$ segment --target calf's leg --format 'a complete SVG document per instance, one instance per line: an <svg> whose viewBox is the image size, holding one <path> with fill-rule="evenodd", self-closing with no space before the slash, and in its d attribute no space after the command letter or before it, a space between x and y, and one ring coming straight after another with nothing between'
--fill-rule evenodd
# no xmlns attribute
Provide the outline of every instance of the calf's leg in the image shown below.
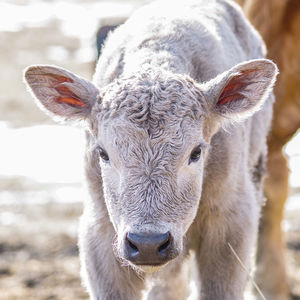
<svg viewBox="0 0 300 300"><path fill-rule="evenodd" d="M248 276L239 263L228 244L230 244L245 266L250 269L250 255L255 243L259 214L259 207L253 195L247 203L249 204L241 203L225 212L223 211L211 210L199 232L201 232L201 245L198 251L197 256L199 271L201 282L201 300L214 300L218 299L227 300L239 300L243 299L243 295ZM207 223L208 227L204 228Z"/></svg>

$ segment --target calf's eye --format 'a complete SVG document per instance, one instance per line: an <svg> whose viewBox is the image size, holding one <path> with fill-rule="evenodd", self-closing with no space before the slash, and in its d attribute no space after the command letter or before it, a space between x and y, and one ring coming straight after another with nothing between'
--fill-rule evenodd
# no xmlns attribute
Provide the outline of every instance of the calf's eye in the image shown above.
<svg viewBox="0 0 300 300"><path fill-rule="evenodd" d="M107 162L109 161L109 157L105 151L100 147L98 147L98 151L99 155L103 161Z"/></svg>
<svg viewBox="0 0 300 300"><path fill-rule="evenodd" d="M190 156L189 163L189 164L195 162L197 162L200 158L201 154L201 150L200 146L199 146L195 148L192 152Z"/></svg>

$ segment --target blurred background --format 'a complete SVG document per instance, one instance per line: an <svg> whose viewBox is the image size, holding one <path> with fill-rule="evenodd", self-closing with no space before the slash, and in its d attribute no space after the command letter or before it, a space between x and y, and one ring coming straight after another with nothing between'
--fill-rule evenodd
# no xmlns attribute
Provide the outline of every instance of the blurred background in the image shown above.
<svg viewBox="0 0 300 300"><path fill-rule="evenodd" d="M77 232L78 218L82 209L82 201L85 197L82 160L84 145L84 135L79 129L59 126L38 109L25 87L22 78L23 69L30 64L56 64L88 79L92 78L97 57L96 36L97 30L102 26L112 25L122 22L139 6L148 1L137 0L117 1L85 0L62 1L52 0L1 0L0 5L0 299L41 299L45 300L66 299L88 299L79 277L79 267L77 243ZM300 136L299 131L284 150L289 159L290 175L290 195L286 205L283 226L286 235L288 275L291 289L296 299L300 299Z"/></svg>

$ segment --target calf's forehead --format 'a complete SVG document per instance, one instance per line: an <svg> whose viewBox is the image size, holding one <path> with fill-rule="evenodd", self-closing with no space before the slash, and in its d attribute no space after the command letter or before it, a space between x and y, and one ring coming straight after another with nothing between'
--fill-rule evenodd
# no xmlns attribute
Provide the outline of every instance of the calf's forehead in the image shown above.
<svg viewBox="0 0 300 300"><path fill-rule="evenodd" d="M128 78L124 78L116 80L102 90L101 100L95 109L99 111L98 117L102 119L114 118L120 115L125 115L127 119L144 127L145 123L155 126L156 123L177 121L185 116L193 118L197 118L202 114L205 107L205 103L203 95L194 82L190 78L179 75L150 70L149 72L136 74Z"/></svg>
<svg viewBox="0 0 300 300"><path fill-rule="evenodd" d="M138 146L147 145L152 148L160 144L171 144L180 149L186 144L192 143L193 141L197 142L197 140L201 141L202 135L202 128L204 117L200 117L199 119L194 119L187 116L176 117L165 112L154 119L150 117L145 118L142 122L140 118L129 118L125 115L120 115L114 118L110 118L104 121L100 119L98 121L98 140L103 146L108 145L119 148L120 149L134 145Z"/></svg>
<svg viewBox="0 0 300 300"><path fill-rule="evenodd" d="M103 128L117 128L117 131L122 131L122 127L131 132L135 129L145 131L151 139L155 139L160 136L165 132L169 135L173 132L185 130L195 125L200 118L206 113L206 107L204 97L192 82L179 78L164 79L156 78L152 80L143 77L138 79L119 82L114 83L108 88L101 101L96 108L96 118L99 126Z"/></svg>

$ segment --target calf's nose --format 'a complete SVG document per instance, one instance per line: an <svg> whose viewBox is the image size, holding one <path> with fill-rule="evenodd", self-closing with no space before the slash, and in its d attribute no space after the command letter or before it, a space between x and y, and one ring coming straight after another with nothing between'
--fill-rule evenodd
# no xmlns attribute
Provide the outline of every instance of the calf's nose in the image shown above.
<svg viewBox="0 0 300 300"><path fill-rule="evenodd" d="M156 265L161 265L165 263L174 257L173 244L173 240L169 232L163 234L151 233L133 233L127 232L125 240L125 258L133 263L137 265L149 265L153 266Z"/></svg>

